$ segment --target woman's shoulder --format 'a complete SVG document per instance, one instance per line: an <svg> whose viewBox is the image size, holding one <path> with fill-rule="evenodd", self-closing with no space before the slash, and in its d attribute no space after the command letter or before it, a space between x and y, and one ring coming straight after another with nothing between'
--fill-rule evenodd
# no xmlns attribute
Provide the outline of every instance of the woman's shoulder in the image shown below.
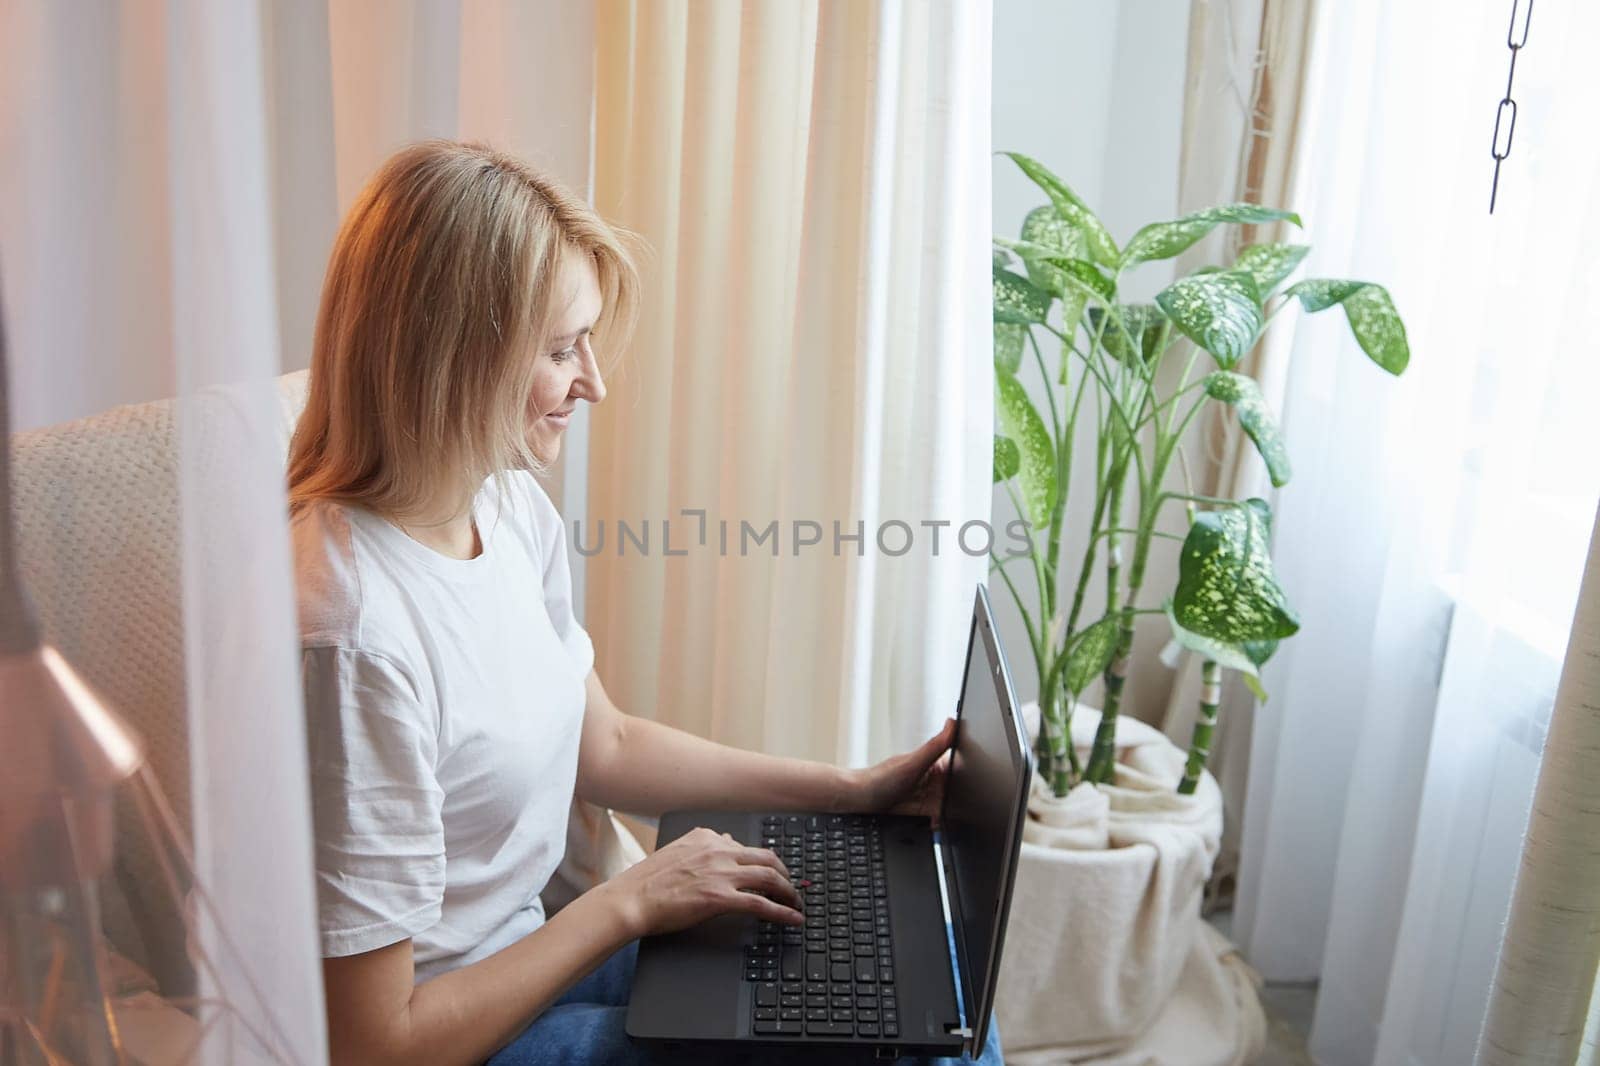
<svg viewBox="0 0 1600 1066"><path fill-rule="evenodd" d="M291 543L299 629L302 647L337 647L392 656L398 654L397 641L385 639L386 628L382 623L384 591L364 566L360 521L347 504L328 500L314 500L297 509L290 522Z"/></svg>
<svg viewBox="0 0 1600 1066"><path fill-rule="evenodd" d="M303 644L348 645L358 643L361 588L356 562L351 518L346 507L332 500L311 500L296 509L289 523L299 628Z"/></svg>

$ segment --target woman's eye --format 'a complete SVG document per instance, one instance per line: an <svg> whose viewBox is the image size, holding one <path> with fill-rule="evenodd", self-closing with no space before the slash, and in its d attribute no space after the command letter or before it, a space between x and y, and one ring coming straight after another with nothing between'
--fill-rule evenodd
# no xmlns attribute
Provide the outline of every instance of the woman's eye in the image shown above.
<svg viewBox="0 0 1600 1066"><path fill-rule="evenodd" d="M563 363L569 358L577 356L575 348L568 348L551 354L551 359L556 363Z"/></svg>

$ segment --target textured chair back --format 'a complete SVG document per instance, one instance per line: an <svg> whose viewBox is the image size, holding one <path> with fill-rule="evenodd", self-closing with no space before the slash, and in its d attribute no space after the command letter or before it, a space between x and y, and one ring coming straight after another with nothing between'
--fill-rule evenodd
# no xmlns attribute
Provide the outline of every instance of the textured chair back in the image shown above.
<svg viewBox="0 0 1600 1066"><path fill-rule="evenodd" d="M93 417L16 435L12 441L19 562L46 636L141 736L151 766L187 835L192 825L183 639L179 455L174 400L115 408ZM150 841L130 823L119 822L118 863L103 903L107 936L121 952L149 969L169 992L191 988L181 917L165 900L158 861ZM643 856L638 844L606 811L575 802L566 858L546 897L552 908ZM278 441L282 455L306 397L308 374L303 370L277 379Z"/></svg>
<svg viewBox="0 0 1600 1066"><path fill-rule="evenodd" d="M93 417L16 435L12 442L19 563L47 638L140 734L150 764L185 833L191 830L191 801L184 677L179 460L173 400L117 408ZM119 807L118 863L103 902L107 935L122 953L148 967L168 991L190 988L181 917L165 889L152 839L127 820L131 809ZM283 442L304 398L306 380L304 372L279 379Z"/></svg>

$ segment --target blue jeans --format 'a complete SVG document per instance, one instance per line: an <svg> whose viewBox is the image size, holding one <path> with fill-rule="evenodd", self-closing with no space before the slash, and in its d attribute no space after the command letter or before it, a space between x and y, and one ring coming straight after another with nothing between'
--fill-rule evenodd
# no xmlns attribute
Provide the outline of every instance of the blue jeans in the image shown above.
<svg viewBox="0 0 1600 1066"><path fill-rule="evenodd" d="M754 1048L713 1051L698 1049L675 1052L631 1041L623 1029L637 954L636 941L619 951L537 1017L520 1036L490 1059L489 1066L548 1066L576 1064L603 1066L665 1066L669 1064L802 1063L851 1061L843 1050ZM991 1020L985 1051L977 1061L964 1054L960 1059L945 1058L925 1060L931 1064L976 1063L980 1066L1003 1066L998 1031Z"/></svg>

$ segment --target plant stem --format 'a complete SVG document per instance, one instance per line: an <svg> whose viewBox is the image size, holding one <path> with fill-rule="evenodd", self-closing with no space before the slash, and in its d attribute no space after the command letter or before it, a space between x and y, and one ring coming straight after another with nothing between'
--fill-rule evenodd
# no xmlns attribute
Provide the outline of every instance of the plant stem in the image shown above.
<svg viewBox="0 0 1600 1066"><path fill-rule="evenodd" d="M1031 345L1044 383L1050 411L1053 431L1057 440L1061 438L1062 428L1057 407L1054 388L1049 374L1046 369L1041 350L1031 329L1025 327L1025 333Z"/></svg>
<svg viewBox="0 0 1600 1066"><path fill-rule="evenodd" d="M1071 723L1076 704L1076 697L1066 691L1063 685L1062 690L1067 700L1063 717L1063 734L1065 738L1065 752L1074 782L1082 780L1083 772L1071 734Z"/></svg>
<svg viewBox="0 0 1600 1066"><path fill-rule="evenodd" d="M1197 345L1193 345L1179 382L1179 392L1174 395L1173 400L1187 390L1189 379L1201 350ZM1177 419L1177 406L1175 402L1168 416L1166 435L1170 438Z"/></svg>
<svg viewBox="0 0 1600 1066"><path fill-rule="evenodd" d="M1048 696L1041 703L1041 724L1044 720L1047 708L1050 722L1050 734L1041 765L1049 767L1044 775L1055 795L1064 797L1072 788L1076 771L1070 736L1070 717L1062 703L1063 693L1059 686L1053 686L1041 696ZM1041 727L1041 737L1045 733Z"/></svg>
<svg viewBox="0 0 1600 1066"><path fill-rule="evenodd" d="M1154 407L1149 414L1141 419L1140 424L1141 428L1146 422L1159 421L1160 413L1173 405L1186 394L1200 388L1204 388L1205 380L1201 379L1187 384Z"/></svg>
<svg viewBox="0 0 1600 1066"><path fill-rule="evenodd" d="M1195 792L1209 755L1220 701L1220 667L1215 661L1207 660L1202 665L1202 689L1199 708L1199 715L1195 724L1184 775L1177 789L1179 794L1190 795Z"/></svg>
<svg viewBox="0 0 1600 1066"><path fill-rule="evenodd" d="M1030 524L1029 533L1029 558L1033 565L1038 592L1041 617L1037 628L1039 655L1042 659L1044 651L1044 643L1053 616L1049 599L1049 585L1044 574L1043 563L1040 558L1034 533ZM1009 479L1004 485L1018 515L1029 517Z"/></svg>
<svg viewBox="0 0 1600 1066"><path fill-rule="evenodd" d="M1000 573L1016 604L1023 621L1029 640L1030 647L1034 656L1036 668L1043 670L1043 663L1041 657L1041 644L1019 592L1006 571L1004 565L991 548L990 555L993 561L992 572Z"/></svg>
<svg viewBox="0 0 1600 1066"><path fill-rule="evenodd" d="M1236 508L1240 506L1240 501L1230 499L1190 493L1162 492L1158 498L1160 502L1173 499L1185 500L1198 503L1231 508Z"/></svg>
<svg viewBox="0 0 1600 1066"><path fill-rule="evenodd" d="M1115 763L1115 729L1128 668L1133 632L1131 624L1125 624L1120 632L1117 650L1104 675L1104 706L1091 751L1089 763L1084 774L1085 779L1098 784L1108 783L1112 779Z"/></svg>

